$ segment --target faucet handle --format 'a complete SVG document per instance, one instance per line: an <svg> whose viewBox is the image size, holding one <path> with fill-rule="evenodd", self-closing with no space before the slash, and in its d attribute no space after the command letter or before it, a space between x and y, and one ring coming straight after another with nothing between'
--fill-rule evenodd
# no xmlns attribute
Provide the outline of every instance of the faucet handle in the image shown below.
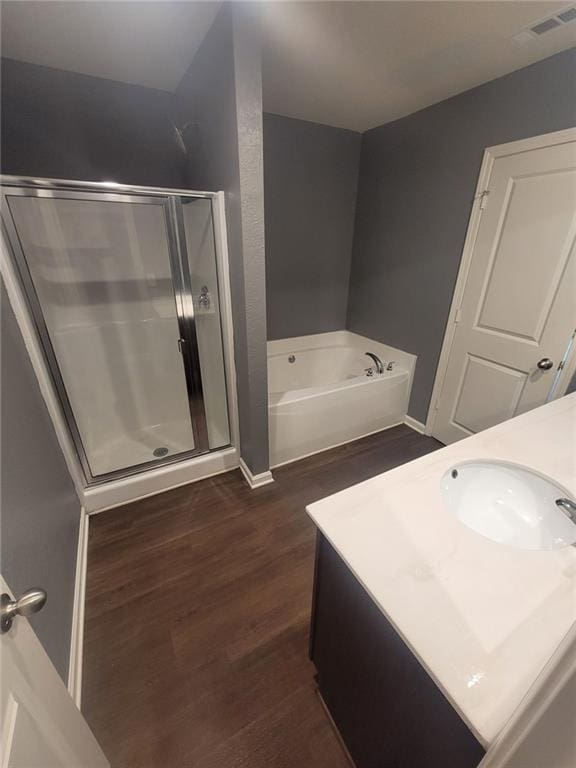
<svg viewBox="0 0 576 768"><path fill-rule="evenodd" d="M395 364L396 366L396 361L391 361L387 363L386 368L387 371L392 371L394 367Z"/></svg>

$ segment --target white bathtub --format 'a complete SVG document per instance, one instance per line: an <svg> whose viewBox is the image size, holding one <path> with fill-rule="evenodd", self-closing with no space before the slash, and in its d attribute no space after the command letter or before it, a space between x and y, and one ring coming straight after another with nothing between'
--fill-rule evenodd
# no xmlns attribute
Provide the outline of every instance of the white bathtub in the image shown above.
<svg viewBox="0 0 576 768"><path fill-rule="evenodd" d="M268 342L268 368L270 463L274 467L387 428L403 422L406 415L416 357L407 353L347 331L327 333ZM374 352L385 364L395 360L394 369L368 378L364 369L374 365L364 352Z"/></svg>

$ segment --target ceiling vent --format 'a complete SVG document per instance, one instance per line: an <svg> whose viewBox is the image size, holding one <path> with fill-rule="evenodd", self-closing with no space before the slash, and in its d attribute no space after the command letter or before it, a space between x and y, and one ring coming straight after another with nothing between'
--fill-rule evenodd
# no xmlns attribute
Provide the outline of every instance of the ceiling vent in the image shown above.
<svg viewBox="0 0 576 768"><path fill-rule="evenodd" d="M562 25L562 22L557 19L558 18L553 17L545 20L536 24L530 28L530 31L537 35L541 35L554 29Z"/></svg>
<svg viewBox="0 0 576 768"><path fill-rule="evenodd" d="M568 23L568 22L576 20L576 7L572 7L562 12L557 14L557 18L564 23Z"/></svg>
<svg viewBox="0 0 576 768"><path fill-rule="evenodd" d="M564 9L564 10L546 18L542 18L527 27L521 32L513 37L512 40L516 45L522 45L545 34L561 27L570 22L576 21L576 6L572 6Z"/></svg>

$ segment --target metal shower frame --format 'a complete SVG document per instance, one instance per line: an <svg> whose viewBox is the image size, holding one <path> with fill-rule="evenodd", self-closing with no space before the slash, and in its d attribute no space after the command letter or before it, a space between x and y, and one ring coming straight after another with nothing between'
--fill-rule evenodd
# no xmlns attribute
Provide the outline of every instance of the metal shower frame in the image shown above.
<svg viewBox="0 0 576 768"><path fill-rule="evenodd" d="M0 175L0 204L2 216L2 229L11 252L40 344L47 370L53 385L62 413L81 465L88 487L123 478L207 453L211 450L209 446L193 297L182 209L180 198L209 199L212 205L212 228L214 236L214 201L217 193L118 184L113 182L88 182ZM44 317L7 199L11 196L90 200L158 205L163 209L179 334L179 345L183 360L190 415L195 445L193 449L96 476L92 473ZM219 446L213 450L221 450L224 446Z"/></svg>

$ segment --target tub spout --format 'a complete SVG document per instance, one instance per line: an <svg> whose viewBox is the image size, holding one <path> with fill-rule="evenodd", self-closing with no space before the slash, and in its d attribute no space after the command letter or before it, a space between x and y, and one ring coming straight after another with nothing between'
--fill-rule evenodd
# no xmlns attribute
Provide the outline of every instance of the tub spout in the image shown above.
<svg viewBox="0 0 576 768"><path fill-rule="evenodd" d="M370 357L373 361L376 367L377 372L380 374L384 372L384 365L379 357L375 354L370 352L366 352L365 354Z"/></svg>

